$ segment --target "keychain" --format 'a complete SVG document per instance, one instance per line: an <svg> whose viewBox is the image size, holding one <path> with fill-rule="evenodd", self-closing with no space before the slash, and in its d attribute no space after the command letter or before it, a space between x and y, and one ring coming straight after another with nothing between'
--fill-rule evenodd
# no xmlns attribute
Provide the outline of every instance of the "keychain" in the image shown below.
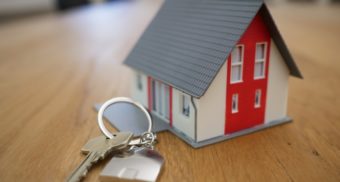
<svg viewBox="0 0 340 182"><path fill-rule="evenodd" d="M100 129L104 136L100 136L92 139L87 142L81 151L87 155L83 162L71 174L67 180L69 182L73 182L80 181L85 176L92 165L112 154L116 154L107 165L101 173L100 178L103 181L113 181L118 179L123 180L154 181L156 181L164 162L164 159L154 148L156 136L152 131L152 126L153 122L149 113L142 105L128 98L122 97L118 97L109 100L102 105L98 113L98 124ZM105 126L103 120L103 113L108 107L117 103L126 103L131 104L139 108L146 115L149 125L148 130L139 136L135 136L130 132L122 132L110 133Z"/></svg>

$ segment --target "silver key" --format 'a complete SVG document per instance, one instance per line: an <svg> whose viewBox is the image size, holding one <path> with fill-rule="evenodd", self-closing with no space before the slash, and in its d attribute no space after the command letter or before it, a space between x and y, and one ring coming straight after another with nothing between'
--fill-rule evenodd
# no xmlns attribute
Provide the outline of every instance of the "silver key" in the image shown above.
<svg viewBox="0 0 340 182"><path fill-rule="evenodd" d="M83 162L74 170L66 181L69 182L77 182L81 180L87 173L94 163L95 163L99 160L103 159L112 152L125 149L128 145L133 135L132 133L128 132L119 132L121 133L116 133L114 138L112 139L108 139L104 136L100 136L92 139L88 141L81 151L87 155Z"/></svg>

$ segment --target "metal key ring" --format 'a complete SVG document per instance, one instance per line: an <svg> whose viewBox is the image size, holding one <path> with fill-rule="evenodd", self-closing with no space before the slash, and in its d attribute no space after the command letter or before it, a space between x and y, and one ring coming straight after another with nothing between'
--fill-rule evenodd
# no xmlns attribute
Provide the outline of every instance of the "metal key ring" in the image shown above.
<svg viewBox="0 0 340 182"><path fill-rule="evenodd" d="M141 104L134 101L129 98L123 97L115 97L117 98L113 98L105 102L100 108L97 119L99 127L101 131L106 137L111 139L115 137L114 136L105 126L103 120L103 116L105 109L106 109L110 106L117 103L128 103L138 107L139 109L143 111L147 118L149 126L147 132L148 133L152 133L152 120L150 114Z"/></svg>

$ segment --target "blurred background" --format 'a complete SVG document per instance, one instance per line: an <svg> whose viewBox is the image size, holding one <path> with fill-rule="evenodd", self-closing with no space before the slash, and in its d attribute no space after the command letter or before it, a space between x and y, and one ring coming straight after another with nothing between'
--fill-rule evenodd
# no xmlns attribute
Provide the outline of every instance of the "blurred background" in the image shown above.
<svg viewBox="0 0 340 182"><path fill-rule="evenodd" d="M0 0L0 21L5 22L23 18L30 16L34 16L42 14L67 10L74 8L85 6L93 4L97 4L115 1L119 0ZM335 3L339 3L340 0L267 0L267 3L274 5L280 5L288 3L301 3L321 5L331 5Z"/></svg>
<svg viewBox="0 0 340 182"><path fill-rule="evenodd" d="M24 18L28 16L32 16L44 14L54 12L67 10L87 5L103 3L113 1L111 0L0 0L0 19L2 22L7 21Z"/></svg>

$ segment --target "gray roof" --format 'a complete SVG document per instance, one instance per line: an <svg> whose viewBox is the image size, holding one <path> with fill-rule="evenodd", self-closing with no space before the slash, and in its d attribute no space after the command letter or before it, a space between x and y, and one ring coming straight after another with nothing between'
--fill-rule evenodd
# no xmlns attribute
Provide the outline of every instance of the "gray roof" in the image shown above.
<svg viewBox="0 0 340 182"><path fill-rule="evenodd" d="M195 97L202 97L226 60L232 49L239 40L259 10L264 17L271 33L273 39L277 45L290 71L291 75L298 77L302 77L274 23L266 6L261 0L166 0L159 12L141 37L127 58L124 63L133 68L149 75Z"/></svg>

